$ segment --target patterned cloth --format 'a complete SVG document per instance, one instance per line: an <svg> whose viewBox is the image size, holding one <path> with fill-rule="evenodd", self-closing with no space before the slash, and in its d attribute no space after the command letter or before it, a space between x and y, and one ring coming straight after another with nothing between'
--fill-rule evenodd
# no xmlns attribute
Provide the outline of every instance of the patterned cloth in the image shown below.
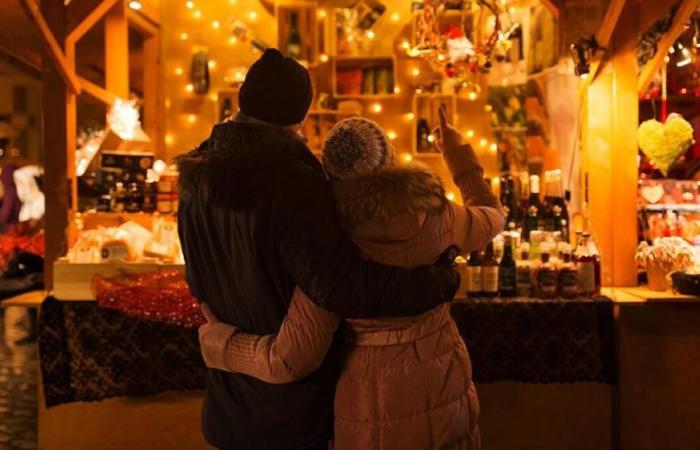
<svg viewBox="0 0 700 450"><path fill-rule="evenodd" d="M616 383L616 367L613 302L603 297L596 299L555 299L547 300L530 298L488 299L469 300L452 305L452 315L468 347L472 361L474 382L479 383L506 381L537 383L560 383L593 382L611 384Z"/></svg>
<svg viewBox="0 0 700 450"><path fill-rule="evenodd" d="M39 326L40 359L47 407L78 401L97 401L116 396L147 396L170 390L195 390L204 388L205 370L199 351L196 330L129 317L115 311L98 307L95 302L61 302L49 297L42 307ZM615 369L613 303L608 299L549 300L527 299L483 299L454 303L452 313L471 353L475 382L485 383L501 381L548 383L594 382L612 384L616 382Z"/></svg>
<svg viewBox="0 0 700 450"><path fill-rule="evenodd" d="M171 325L131 318L115 311L98 307L95 302L61 302L49 297L42 305L39 324L39 352L47 407L78 401L97 401L112 397L123 396L143 397L170 390L193 390L204 388L205 370L200 353L196 330Z"/></svg>

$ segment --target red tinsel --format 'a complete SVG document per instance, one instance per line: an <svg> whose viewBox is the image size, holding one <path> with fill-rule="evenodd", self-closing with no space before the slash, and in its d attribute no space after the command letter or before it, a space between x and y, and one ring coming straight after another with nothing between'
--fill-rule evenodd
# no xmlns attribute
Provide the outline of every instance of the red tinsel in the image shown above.
<svg viewBox="0 0 700 450"><path fill-rule="evenodd" d="M45 242L43 229L36 230L33 224L25 223L21 223L9 226L4 234L0 235L0 271L5 271L9 262L12 258L16 250L35 254L43 257L45 253Z"/></svg>
<svg viewBox="0 0 700 450"><path fill-rule="evenodd" d="M198 327L205 322L200 310L199 304L196 298L192 296L182 273L175 271L167 272L154 272L110 278L94 275L92 282L92 289L99 306L116 310L128 316L146 320L160 322L190 328Z"/></svg>

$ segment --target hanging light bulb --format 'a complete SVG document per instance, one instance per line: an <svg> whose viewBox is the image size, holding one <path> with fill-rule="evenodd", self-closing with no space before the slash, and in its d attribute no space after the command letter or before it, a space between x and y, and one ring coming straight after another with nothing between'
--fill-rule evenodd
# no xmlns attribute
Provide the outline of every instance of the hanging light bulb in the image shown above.
<svg viewBox="0 0 700 450"><path fill-rule="evenodd" d="M202 15L201 11L198 10L194 12L194 17L198 19L202 17Z"/></svg>
<svg viewBox="0 0 700 450"><path fill-rule="evenodd" d="M383 108L381 104L381 103L376 102L378 103L374 103L371 108L372 112L376 113L378 114L382 112Z"/></svg>
<svg viewBox="0 0 700 450"><path fill-rule="evenodd" d="M471 140L475 135L475 134L474 130L470 129L465 132L465 137L469 140Z"/></svg>
<svg viewBox="0 0 700 450"><path fill-rule="evenodd" d="M141 2L136 0L133 0L128 3L129 8L134 10L136 11L141 10L143 6Z"/></svg>
<svg viewBox="0 0 700 450"><path fill-rule="evenodd" d="M325 9L318 9L317 12L317 18L320 19L324 19L327 17L327 13Z"/></svg>
<svg viewBox="0 0 700 450"><path fill-rule="evenodd" d="M220 22L217 20L216 20L212 22L212 27L217 30L220 28Z"/></svg>
<svg viewBox="0 0 700 450"><path fill-rule="evenodd" d="M188 33L184 32L180 33L180 40L182 40L184 41L188 39Z"/></svg>
<svg viewBox="0 0 700 450"><path fill-rule="evenodd" d="M396 12L391 15L391 20L394 22L398 22L400 19L400 15Z"/></svg>
<svg viewBox="0 0 700 450"><path fill-rule="evenodd" d="M413 159L413 156L409 153L402 153L401 156L402 161L406 163L410 163Z"/></svg>
<svg viewBox="0 0 700 450"><path fill-rule="evenodd" d="M186 3L186 7L189 9L193 9L194 7L194 2L192 1L187 1Z"/></svg>
<svg viewBox="0 0 700 450"><path fill-rule="evenodd" d="M181 67L176 67L174 71L175 75L180 76L184 73L184 69Z"/></svg>
<svg viewBox="0 0 700 450"><path fill-rule="evenodd" d="M388 139L394 141L397 137L397 133L393 131L388 131L387 134Z"/></svg>

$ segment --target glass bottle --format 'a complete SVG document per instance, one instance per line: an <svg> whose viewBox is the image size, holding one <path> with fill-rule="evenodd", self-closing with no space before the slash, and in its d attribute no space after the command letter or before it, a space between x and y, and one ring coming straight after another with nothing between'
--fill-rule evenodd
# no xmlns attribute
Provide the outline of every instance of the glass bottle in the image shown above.
<svg viewBox="0 0 700 450"><path fill-rule="evenodd" d="M517 261L516 268L516 292L519 297L528 297L532 295L532 290L531 292L532 285L531 262L529 256L529 246L527 243L523 243L520 248L521 256L520 260Z"/></svg>
<svg viewBox="0 0 700 450"><path fill-rule="evenodd" d="M289 33L287 39L287 45L286 52L289 57L296 59L302 59L302 41L301 36L298 29L298 17L297 12L290 12L290 28Z"/></svg>
<svg viewBox="0 0 700 450"><path fill-rule="evenodd" d="M467 267L467 276L468 280L467 287L467 297L477 297L481 296L482 288L482 272L481 259L479 251L472 251L469 256Z"/></svg>
<svg viewBox="0 0 700 450"><path fill-rule="evenodd" d="M528 199L527 209L529 212L531 208L535 208L537 220L537 229L544 230L546 225L545 206L540 199L540 177L537 175L531 175L529 178L529 183L530 193Z"/></svg>
<svg viewBox="0 0 700 450"><path fill-rule="evenodd" d="M567 298L573 298L578 294L579 274L577 267L572 261L571 249L566 247L562 251L562 262L559 271L559 292L562 297Z"/></svg>
<svg viewBox="0 0 700 450"><path fill-rule="evenodd" d="M541 256L541 262L538 266L535 272L535 281L536 293L539 298L552 298L556 296L557 290L557 281L558 276L556 268L550 261L550 256L548 252L542 252Z"/></svg>
<svg viewBox="0 0 700 450"><path fill-rule="evenodd" d="M520 210L517 200L515 190L515 183L513 177L510 175L506 175L501 178L501 194L500 196L503 207L506 214L505 229L510 231L514 230L521 221Z"/></svg>
<svg viewBox="0 0 700 450"><path fill-rule="evenodd" d="M489 242L486 247L483 260L482 261L482 296L489 297L494 297L498 296L499 276L499 265L495 255L493 242Z"/></svg>
<svg viewBox="0 0 700 450"><path fill-rule="evenodd" d="M590 232L583 232L580 239L574 254L574 261L577 266L579 274L579 294L586 296L594 296L600 294L601 280L601 268L600 255L596 246L591 237Z"/></svg>
<svg viewBox="0 0 700 450"><path fill-rule="evenodd" d="M568 220L562 216L562 208L558 205L554 205L552 209L553 232L557 233L558 231L561 235L561 239L564 243L569 241L569 233Z"/></svg>
<svg viewBox="0 0 700 450"><path fill-rule="evenodd" d="M505 238L503 256L501 259L498 270L498 289L501 297L512 297L516 295L516 263L513 256L513 244L511 236L506 235Z"/></svg>
<svg viewBox="0 0 700 450"><path fill-rule="evenodd" d="M537 231L539 227L538 212L537 208L534 206L530 206L527 210L527 214L523 222L522 231L522 237L524 241L529 242L532 231Z"/></svg>

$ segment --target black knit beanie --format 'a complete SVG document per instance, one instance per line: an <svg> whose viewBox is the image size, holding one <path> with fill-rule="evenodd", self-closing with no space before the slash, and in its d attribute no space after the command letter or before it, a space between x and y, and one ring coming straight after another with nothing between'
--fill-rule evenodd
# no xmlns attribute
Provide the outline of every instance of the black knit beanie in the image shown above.
<svg viewBox="0 0 700 450"><path fill-rule="evenodd" d="M302 122L307 113L313 98L313 92L309 75L307 70L292 58L284 57L279 50L271 48L266 50L262 56L251 66L239 91L239 107L241 112L249 116L262 121L281 126L287 126Z"/></svg>

